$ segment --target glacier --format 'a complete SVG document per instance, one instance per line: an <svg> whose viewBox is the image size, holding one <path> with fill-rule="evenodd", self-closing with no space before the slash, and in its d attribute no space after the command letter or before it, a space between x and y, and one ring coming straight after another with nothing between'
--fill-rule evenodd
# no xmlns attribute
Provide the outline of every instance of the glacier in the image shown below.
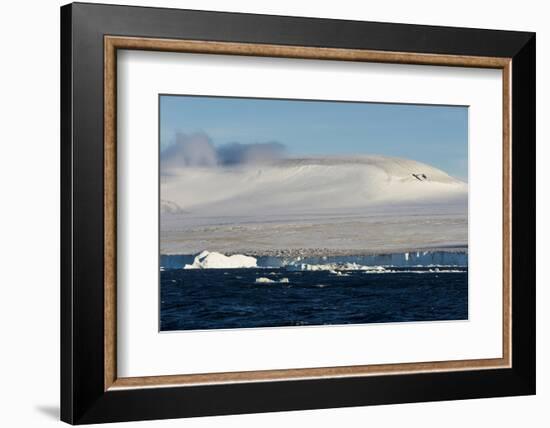
<svg viewBox="0 0 550 428"><path fill-rule="evenodd" d="M467 247L468 184L432 166L412 160L381 156L293 158L263 164L250 164L231 167L195 167L173 168L161 177L161 194L162 200L160 216L161 254L196 254L206 248L225 254L247 254L255 256L304 256L381 254L463 249Z"/></svg>
<svg viewBox="0 0 550 428"><path fill-rule="evenodd" d="M466 252L425 252L412 255L410 253L370 255L364 256L338 256L334 257L282 259L274 257L254 257L238 254L228 256L217 252L211 252L206 250L195 256L183 255L161 256L161 270L172 269L234 269L251 268L267 270L281 268L287 271L327 271L332 274L341 276L346 275L346 271L361 271L365 273L379 273L410 272L423 273L416 270L408 270L405 268L413 268L424 267L428 273L439 273L460 272L468 266L468 256ZM255 281L268 283L277 282L266 277L260 277ZM190 258L194 259L192 263L183 263ZM278 282L288 282L288 278L283 278ZM269 272L270 276L275 272Z"/></svg>

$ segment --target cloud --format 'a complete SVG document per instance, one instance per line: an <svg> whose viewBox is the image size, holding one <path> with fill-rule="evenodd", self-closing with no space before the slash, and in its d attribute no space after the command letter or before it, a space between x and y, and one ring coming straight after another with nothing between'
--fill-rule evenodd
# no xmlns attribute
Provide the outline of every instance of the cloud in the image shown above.
<svg viewBox="0 0 550 428"><path fill-rule="evenodd" d="M168 147L161 152L161 163L163 168L181 167L188 166L216 166L218 163L216 149L207 135L201 133L189 135L181 133L177 133L173 144Z"/></svg>
<svg viewBox="0 0 550 428"><path fill-rule="evenodd" d="M177 133L173 144L161 151L161 169L165 171L172 168L191 167L204 167L231 166L245 164L264 163L284 158L286 151L286 145L276 142L244 144L236 142L226 144L216 147L208 136L203 133L189 134Z"/></svg>
<svg viewBox="0 0 550 428"><path fill-rule="evenodd" d="M231 143L220 146L217 150L218 158L219 162L223 165L230 165L256 163L263 163L280 159L285 157L285 147L283 144L276 142L270 142L268 143L255 143L251 144Z"/></svg>

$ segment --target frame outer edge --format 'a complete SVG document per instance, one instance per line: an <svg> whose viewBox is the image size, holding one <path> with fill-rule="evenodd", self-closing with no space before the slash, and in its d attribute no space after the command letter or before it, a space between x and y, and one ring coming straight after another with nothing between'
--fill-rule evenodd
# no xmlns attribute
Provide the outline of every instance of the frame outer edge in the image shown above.
<svg viewBox="0 0 550 428"><path fill-rule="evenodd" d="M73 60L72 23L72 5L61 6L60 13L61 30L60 35L60 127L61 132L60 151L60 163L61 167L60 182L61 189L60 206L61 251L60 268L61 273L60 314L61 331L60 340L60 420L69 423L74 423L74 392L73 336L74 332L73 327L73 273L72 269L73 261L73 224L72 197L73 187L72 170L73 166L72 153L73 142L72 138L73 128L72 124L73 86L72 64Z"/></svg>
<svg viewBox="0 0 550 428"><path fill-rule="evenodd" d="M93 219L89 228L102 236L97 238L83 228L82 205L90 207L97 216L93 203L99 204L96 183L87 184L84 178L103 180L103 175L94 177L98 167L95 146L104 130L95 130L100 123L98 103L103 101L98 70L100 38L107 34L157 36L168 38L190 38L254 43L258 40L277 43L290 39L291 43L313 40L322 26L329 29L316 44L335 47L372 45L374 50L384 50L383 45L416 45L419 40L399 37L404 33L426 35L419 49L408 48L412 52L450 53L493 53L498 57L513 57L512 109L523 117L512 117L514 142L512 154L516 175L512 197L522 215L512 212L512 221L533 221L534 188L524 188L534 182L534 150L535 54L533 33L435 27L383 23L338 22L331 20L192 11L91 4L64 5L61 12L61 189L61 288L61 361L61 419L70 423L90 423L306 409L533 394L535 390L535 316L533 311L535 299L534 260L525 260L534 255L535 223L519 228L527 234L512 255L514 263L519 255L522 267L532 268L534 272L513 272L515 288L512 311L514 315L513 368L481 372L473 371L389 377L382 381L376 376L367 384L360 378L303 381L263 383L185 388L142 389L135 391L104 391L103 355L105 348L103 337L98 338L98 329L103 329L104 314L97 315L99 300L104 301L103 292L98 293L96 287L99 274L84 270L98 265L97 244L104 239L103 228ZM393 33L389 40L353 39L359 31ZM208 18L223 26L204 29L203 24ZM288 27L288 33L276 33L273 28L277 23ZM80 260L73 264L73 256L93 256L91 261ZM533 152L522 154L518 148L518 135L524 150ZM526 137L519 135L518 126L528 133ZM519 100L516 91L528 91ZM84 249L83 238L89 240L90 246ZM340 31L344 25L351 29L344 34ZM518 333L527 333L520 343ZM526 177L518 182L518 171ZM265 396L274 398L275 402L266 402ZM445 36L443 42L438 40L438 33ZM529 195L516 195L523 189ZM478 388L469 390L478 381ZM87 161L82 152L91 156ZM247 396L251 402L242 402Z"/></svg>
<svg viewBox="0 0 550 428"><path fill-rule="evenodd" d="M118 30L104 33L113 35L155 37L158 32L153 21L158 18L163 21L162 38L176 38L243 43L256 43L267 35L273 45L315 46L352 49L356 48L381 51L395 51L394 44L408 45L403 51L410 53L438 53L436 54L510 58L514 56L530 38L531 33L523 31L516 31L403 23L367 21L348 19L316 18L301 16L277 15L191 9L183 9L171 7L153 7L84 3L72 3L76 9L86 15L90 22L97 20L105 21L104 17L109 17L109 23L100 23L105 28L114 26ZM124 17L125 22L121 26L112 22L115 17ZM248 31L252 21L259 26L255 31ZM213 28L204 29L203 22L209 20ZM127 31L123 28L139 25L140 29ZM278 28L277 34L270 34L275 24Z"/></svg>
<svg viewBox="0 0 550 428"><path fill-rule="evenodd" d="M512 206L516 207L512 212L512 237L514 245L512 249L512 258L514 265L512 272L513 312L512 332L513 336L513 371L519 378L523 394L536 394L536 388L536 217L536 34L531 32L531 36L512 60L512 109L514 113L512 117L512 171L514 178L512 185Z"/></svg>
<svg viewBox="0 0 550 428"><path fill-rule="evenodd" d="M104 364L104 247L104 157L103 144L104 132L103 121L104 111L103 88L103 44L98 35L102 33L102 23L105 19L97 20L93 15L104 10L102 5L70 4L71 44L71 131L71 176L72 266L71 326L72 366L72 424L82 424L98 403L105 399L104 382L105 369Z"/></svg>

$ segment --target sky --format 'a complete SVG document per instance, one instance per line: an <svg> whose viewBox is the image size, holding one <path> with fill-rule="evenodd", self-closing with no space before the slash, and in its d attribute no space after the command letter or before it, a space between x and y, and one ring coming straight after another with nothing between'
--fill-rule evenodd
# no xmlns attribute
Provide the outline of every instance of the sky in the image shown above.
<svg viewBox="0 0 550 428"><path fill-rule="evenodd" d="M389 104L356 102L314 101L160 95L160 137L161 151L169 153L169 148L182 140L207 140L216 150L230 147L283 148L286 156L293 157L305 156L371 154L394 156L417 160L434 166L457 178L467 181L468 149L468 108L461 106L434 106L407 104Z"/></svg>

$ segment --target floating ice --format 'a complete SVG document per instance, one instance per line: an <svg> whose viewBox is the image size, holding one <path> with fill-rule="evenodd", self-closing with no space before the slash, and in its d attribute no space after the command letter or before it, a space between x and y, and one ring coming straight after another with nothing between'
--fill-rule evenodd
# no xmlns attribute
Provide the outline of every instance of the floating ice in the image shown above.
<svg viewBox="0 0 550 428"><path fill-rule="evenodd" d="M257 267L257 262L256 258L239 254L235 255L227 256L221 253L215 252L210 252L205 250L195 257L193 264L186 264L183 269L221 269L244 268L253 268Z"/></svg>
<svg viewBox="0 0 550 428"><path fill-rule="evenodd" d="M301 264L296 266L297 270L308 271L328 271L333 274L342 274L338 271L349 271L353 270L372 271L383 271L386 269L381 266L368 266L362 265L355 263L328 263L324 264ZM289 266L290 269L295 268L294 266Z"/></svg>
<svg viewBox="0 0 550 428"><path fill-rule="evenodd" d="M260 278L256 278L255 282L258 283L274 283L275 281L271 279L264 277L258 277Z"/></svg>
<svg viewBox="0 0 550 428"><path fill-rule="evenodd" d="M278 281L273 280L269 278L264 277L260 277L255 280L256 283L277 283L275 282L284 283L289 283L289 279L287 278L283 278Z"/></svg>
<svg viewBox="0 0 550 428"><path fill-rule="evenodd" d="M379 271L364 271L365 274L374 273L412 273L416 274L439 273L464 273L464 270L456 269L445 269L435 268L437 269L421 270L403 270L387 269L383 269Z"/></svg>
<svg viewBox="0 0 550 428"><path fill-rule="evenodd" d="M349 274L345 273L340 272L342 271L333 270L329 270L329 273L333 274L337 276L349 276Z"/></svg>

